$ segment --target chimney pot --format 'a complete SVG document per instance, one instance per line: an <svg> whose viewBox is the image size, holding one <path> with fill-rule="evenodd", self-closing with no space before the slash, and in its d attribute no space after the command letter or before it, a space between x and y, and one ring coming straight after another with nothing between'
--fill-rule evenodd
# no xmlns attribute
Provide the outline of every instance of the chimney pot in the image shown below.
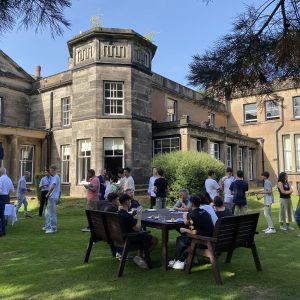
<svg viewBox="0 0 300 300"><path fill-rule="evenodd" d="M38 65L36 67L36 76L37 78L41 77L41 67L42 66Z"/></svg>

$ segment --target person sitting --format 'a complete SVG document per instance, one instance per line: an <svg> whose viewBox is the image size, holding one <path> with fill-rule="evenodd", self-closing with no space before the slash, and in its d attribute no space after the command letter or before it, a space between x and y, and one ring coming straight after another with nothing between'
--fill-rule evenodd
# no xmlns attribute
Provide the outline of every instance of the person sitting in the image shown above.
<svg viewBox="0 0 300 300"><path fill-rule="evenodd" d="M190 198L188 190L184 188L182 188L179 192L179 199L175 204L173 208L177 211L179 211L186 212L190 210L191 206L189 198Z"/></svg>
<svg viewBox="0 0 300 300"><path fill-rule="evenodd" d="M201 208L207 211L210 215L212 219L213 224L215 225L215 224L218 219L218 218L213 208L208 202L208 200L205 194L203 192L199 194L200 202L200 208Z"/></svg>
<svg viewBox="0 0 300 300"><path fill-rule="evenodd" d="M133 198L134 196L134 192L133 190L129 188L130 189L126 189L126 191L125 191L128 196L129 196L131 201L131 205L129 210L136 209L141 206L139 202Z"/></svg>
<svg viewBox="0 0 300 300"><path fill-rule="evenodd" d="M120 208L119 206L119 212L118 212L121 217L123 221L124 227L124 231L127 233L132 233L141 231L141 222L142 210L140 209L137 210L137 213L134 218L128 211L131 205L131 199L129 195L128 194L124 194L119 197ZM149 251L152 251L156 245L158 240L154 237L151 235L147 233L145 233L147 242L148 243ZM135 256L133 260L138 266L142 268L146 268L148 266L143 258L143 253L140 253L140 256Z"/></svg>
<svg viewBox="0 0 300 300"><path fill-rule="evenodd" d="M199 207L201 202L200 197L196 196L192 196L190 199L192 211L187 214L187 218L184 221L185 225L189 226L189 228L181 227L179 231L183 234L187 233L191 234L211 237L213 233L214 227L210 214L205 210ZM185 261L187 257L186 249L190 246L192 239L193 238L183 235L176 238L176 250L175 259L169 262L169 267L172 267L174 269L184 269Z"/></svg>
<svg viewBox="0 0 300 300"><path fill-rule="evenodd" d="M220 196L216 196L214 199L213 203L215 210L215 212L218 218L226 217L228 216L232 216L232 213L230 209L224 206L224 204L223 200Z"/></svg>
<svg viewBox="0 0 300 300"><path fill-rule="evenodd" d="M112 212L117 213L118 211L119 206L119 202L118 197L119 197L117 193L109 193L107 197L107 201L108 201L107 205L104 207L103 211L110 212Z"/></svg>

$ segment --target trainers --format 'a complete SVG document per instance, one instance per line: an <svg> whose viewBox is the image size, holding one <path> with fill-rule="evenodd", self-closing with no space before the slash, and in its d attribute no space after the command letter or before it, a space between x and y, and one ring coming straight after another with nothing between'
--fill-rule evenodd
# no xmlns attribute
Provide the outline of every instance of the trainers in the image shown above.
<svg viewBox="0 0 300 300"><path fill-rule="evenodd" d="M262 230L262 232L265 232L269 230L270 228L269 227L267 228Z"/></svg>
<svg viewBox="0 0 300 300"><path fill-rule="evenodd" d="M85 232L90 232L90 228L86 227L87 228L84 228L80 231Z"/></svg>
<svg viewBox="0 0 300 300"><path fill-rule="evenodd" d="M117 252L116 253L116 259L121 260L122 257L121 253Z"/></svg>
<svg viewBox="0 0 300 300"><path fill-rule="evenodd" d="M48 230L46 230L45 233L47 234L56 233L57 231L58 230L50 229Z"/></svg>
<svg viewBox="0 0 300 300"><path fill-rule="evenodd" d="M141 268L146 268L148 267L146 261L145 263L144 259L138 256L135 256L133 259L134 262Z"/></svg>
<svg viewBox="0 0 300 300"><path fill-rule="evenodd" d="M45 226L43 226L42 229L44 231L46 231L47 230Z"/></svg>
<svg viewBox="0 0 300 300"><path fill-rule="evenodd" d="M289 230L293 230L292 231L296 229L291 226L287 226L288 231Z"/></svg>
<svg viewBox="0 0 300 300"><path fill-rule="evenodd" d="M270 229L264 232L267 234L272 234L276 233L276 230L273 228L268 228Z"/></svg>
<svg viewBox="0 0 300 300"><path fill-rule="evenodd" d="M282 226L281 224L280 229L286 231L287 229L287 227L283 225Z"/></svg>
<svg viewBox="0 0 300 300"><path fill-rule="evenodd" d="M182 270L183 270L185 266L185 262L182 262L178 260L174 263L173 268L173 269Z"/></svg>
<svg viewBox="0 0 300 300"><path fill-rule="evenodd" d="M174 260L170 260L168 264L168 267L172 268L176 261L175 258Z"/></svg>
<svg viewBox="0 0 300 300"><path fill-rule="evenodd" d="M31 218L33 217L29 214L25 214L25 218Z"/></svg>

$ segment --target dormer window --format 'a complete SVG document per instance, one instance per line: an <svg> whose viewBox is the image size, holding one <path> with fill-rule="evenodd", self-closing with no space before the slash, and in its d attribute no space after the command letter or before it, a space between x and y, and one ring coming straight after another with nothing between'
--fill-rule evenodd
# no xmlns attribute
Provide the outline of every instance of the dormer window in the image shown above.
<svg viewBox="0 0 300 300"><path fill-rule="evenodd" d="M176 108L177 104L176 101L171 99L167 99L167 120L173 122L173 121L177 121L177 111L176 113L177 106Z"/></svg>

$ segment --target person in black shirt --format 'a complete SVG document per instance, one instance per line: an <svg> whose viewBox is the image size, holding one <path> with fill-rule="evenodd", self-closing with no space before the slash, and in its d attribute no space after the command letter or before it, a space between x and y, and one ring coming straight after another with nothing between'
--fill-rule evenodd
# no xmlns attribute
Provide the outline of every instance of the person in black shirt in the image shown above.
<svg viewBox="0 0 300 300"><path fill-rule="evenodd" d="M116 193L110 193L109 195L108 193L107 199L108 203L106 205L103 210L107 212L112 212L117 213L118 211L119 205L118 194Z"/></svg>
<svg viewBox="0 0 300 300"><path fill-rule="evenodd" d="M187 214L187 219L183 222L190 227L188 228L183 227L179 229L181 233L190 233L190 234L206 236L211 237L213 233L214 227L211 217L209 213L203 209L199 208L200 204L200 198L197 196L191 196L190 200L192 207L192 211ZM187 255L186 250L191 243L192 239L187 236L184 235L177 237L176 244L176 250L175 259L169 262L169 267L172 267L174 269L184 269L185 261Z"/></svg>
<svg viewBox="0 0 300 300"><path fill-rule="evenodd" d="M128 188L129 189L125 189L127 190L125 191L128 196L129 194L130 199L130 203L131 203L129 210L137 209L137 208L141 206L139 202L133 198L134 196L134 191L132 189Z"/></svg>
<svg viewBox="0 0 300 300"><path fill-rule="evenodd" d="M223 200L220 196L216 196L214 199L213 203L215 210L215 212L218 218L226 217L228 216L232 216L232 213L230 209L224 206L224 204Z"/></svg>
<svg viewBox="0 0 300 300"><path fill-rule="evenodd" d="M167 180L163 177L164 173L164 172L162 169L158 168L157 170L158 178L155 180L154 185L154 191L156 195L156 206L158 209L163 208L165 208L166 204L166 197L168 189L168 184Z"/></svg>

